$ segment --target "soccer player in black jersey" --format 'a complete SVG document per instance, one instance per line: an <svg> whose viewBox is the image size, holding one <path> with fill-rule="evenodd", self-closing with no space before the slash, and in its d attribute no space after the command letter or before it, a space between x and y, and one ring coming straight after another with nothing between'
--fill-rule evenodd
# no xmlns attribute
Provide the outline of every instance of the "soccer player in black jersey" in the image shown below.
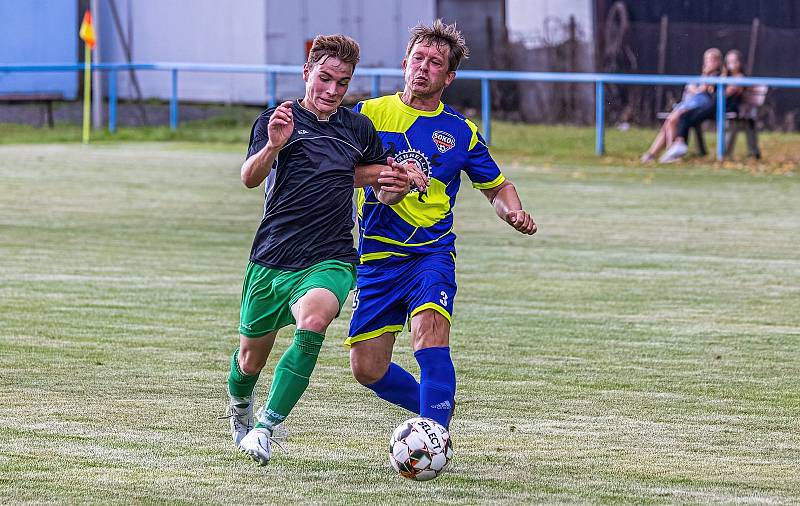
<svg viewBox="0 0 800 506"><path fill-rule="evenodd" d="M338 314L355 281L356 252L353 246L353 193L355 166L384 166L371 185L382 203L391 204L398 202L410 191L409 178L404 167L389 158L370 120L359 114L340 106L359 58L359 46L353 39L339 35L315 37L303 74L307 90L303 99L283 103L262 113L253 126L246 160L241 169L241 179L248 188L255 188L266 180L264 214L254 240L243 285L239 331L240 343L232 356L228 383L230 424L234 441L242 451L264 466L271 457L270 441L274 427L284 420L306 389L328 326ZM254 386L271 350L278 330L290 324L297 324L293 342L276 365L267 402L253 419Z"/></svg>

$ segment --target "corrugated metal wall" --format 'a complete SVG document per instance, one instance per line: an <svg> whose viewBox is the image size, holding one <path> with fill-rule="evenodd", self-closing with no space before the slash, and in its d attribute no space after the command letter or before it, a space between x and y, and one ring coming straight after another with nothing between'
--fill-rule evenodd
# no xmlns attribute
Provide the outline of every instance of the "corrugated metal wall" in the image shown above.
<svg viewBox="0 0 800 506"><path fill-rule="evenodd" d="M361 66L399 68L405 51L409 28L421 22L432 22L436 13L435 0L298 0L291 2L276 0L267 0L267 62L277 64L301 64L305 58L305 43L317 34L342 33L355 38L361 46ZM284 76L278 80L278 93L282 96L298 96L303 94L302 83L294 76ZM366 79L355 78L350 89L350 95L365 94L370 91L370 82ZM402 88L402 79L382 79L381 86L383 91L388 92Z"/></svg>
<svg viewBox="0 0 800 506"><path fill-rule="evenodd" d="M222 3L216 0L116 0L124 37L130 41L133 60L142 62L155 61L254 64L303 64L306 41L321 33L344 33L358 40L362 49L361 66L385 66L399 68L404 52L409 28L420 21L431 22L435 13L434 0L384 0L377 2L366 0L240 0ZM263 75L180 73L178 85L180 100L263 104L267 101L266 80ZM104 6L101 15L101 58L105 61L124 61L124 55L108 4ZM167 99L170 94L170 80L166 73L143 71L137 73L144 97ZM279 76L277 93L283 98L303 95L302 81L296 76ZM120 95L124 98L135 98L134 91L127 74L120 74ZM367 79L355 79L350 93L368 92L370 83ZM381 83L384 90L395 89L400 83L386 79Z"/></svg>
<svg viewBox="0 0 800 506"><path fill-rule="evenodd" d="M246 64L263 64L266 59L266 49L264 0L238 0L234 2L220 2L216 0L178 0L166 2L158 0L115 0L124 37L130 47L133 60L139 62L180 62ZM183 100L218 102L263 102L265 98L264 76L236 74L181 73L178 81L179 97ZM103 61L125 61L125 57L109 4L104 1L101 13L100 39L101 57ZM144 98L168 98L170 94L170 75L165 72L142 71L137 74ZM119 91L122 98L135 98L134 91L127 72L119 75Z"/></svg>
<svg viewBox="0 0 800 506"><path fill-rule="evenodd" d="M0 0L0 63L78 63L78 28L79 24L77 0ZM78 75L74 72L66 73L0 73L0 93L26 93L35 92L62 93L66 99L76 98L78 89Z"/></svg>

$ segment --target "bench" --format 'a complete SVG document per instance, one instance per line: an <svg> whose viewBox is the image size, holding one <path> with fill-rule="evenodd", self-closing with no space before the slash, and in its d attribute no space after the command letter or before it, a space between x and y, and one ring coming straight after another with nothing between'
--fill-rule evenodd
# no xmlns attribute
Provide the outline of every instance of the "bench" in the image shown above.
<svg viewBox="0 0 800 506"><path fill-rule="evenodd" d="M727 121L725 152L726 156L732 155L734 150L737 136L740 131L744 130L747 138L748 148L748 155L757 159L761 159L761 153L758 144L756 128L756 121L759 109L764 103L769 87L761 85L744 88L741 102L736 112L726 112L725 117ZM700 157L708 154L701 124L691 128L697 140L697 152ZM670 112L659 112L655 115L659 120L664 120L669 116Z"/></svg>
<svg viewBox="0 0 800 506"><path fill-rule="evenodd" d="M42 127L46 119L49 128L54 128L53 111L52 105L54 101L60 101L64 99L63 95L59 93L0 93L0 103L29 104L35 103L43 105Z"/></svg>
<svg viewBox="0 0 800 506"><path fill-rule="evenodd" d="M726 118L728 121L728 125L726 137L726 147L725 152L726 156L731 156L734 151L736 139L740 130L744 129L747 140L748 155L757 159L761 159L761 154L758 143L756 124L759 109L764 103L768 91L768 87L763 85L757 85L744 89L739 107L737 112L726 113Z"/></svg>

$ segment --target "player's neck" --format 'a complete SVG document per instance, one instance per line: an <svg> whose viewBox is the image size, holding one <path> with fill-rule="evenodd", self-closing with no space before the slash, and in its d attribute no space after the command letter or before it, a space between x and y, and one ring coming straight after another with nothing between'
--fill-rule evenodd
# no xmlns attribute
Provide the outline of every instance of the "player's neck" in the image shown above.
<svg viewBox="0 0 800 506"><path fill-rule="evenodd" d="M335 110L328 114L322 113L313 106L311 101L304 98L299 101L299 103L302 107L311 112L316 116L318 120L323 121L328 121L332 115L337 111Z"/></svg>
<svg viewBox="0 0 800 506"><path fill-rule="evenodd" d="M401 95L401 101L408 106L418 110L429 111L435 111L439 106L441 98L441 93L438 93L433 96L427 97L415 96L406 88Z"/></svg>

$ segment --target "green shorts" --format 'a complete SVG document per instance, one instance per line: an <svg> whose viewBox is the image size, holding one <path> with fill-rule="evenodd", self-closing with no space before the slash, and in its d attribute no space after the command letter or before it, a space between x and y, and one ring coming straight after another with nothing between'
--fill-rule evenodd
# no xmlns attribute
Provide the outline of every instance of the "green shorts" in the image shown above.
<svg viewBox="0 0 800 506"><path fill-rule="evenodd" d="M291 306L312 288L325 288L336 296L342 309L350 290L355 286L355 265L337 260L326 260L299 271L290 271L268 268L249 261L244 279L242 292L239 333L248 337L259 337L296 322L291 311Z"/></svg>

